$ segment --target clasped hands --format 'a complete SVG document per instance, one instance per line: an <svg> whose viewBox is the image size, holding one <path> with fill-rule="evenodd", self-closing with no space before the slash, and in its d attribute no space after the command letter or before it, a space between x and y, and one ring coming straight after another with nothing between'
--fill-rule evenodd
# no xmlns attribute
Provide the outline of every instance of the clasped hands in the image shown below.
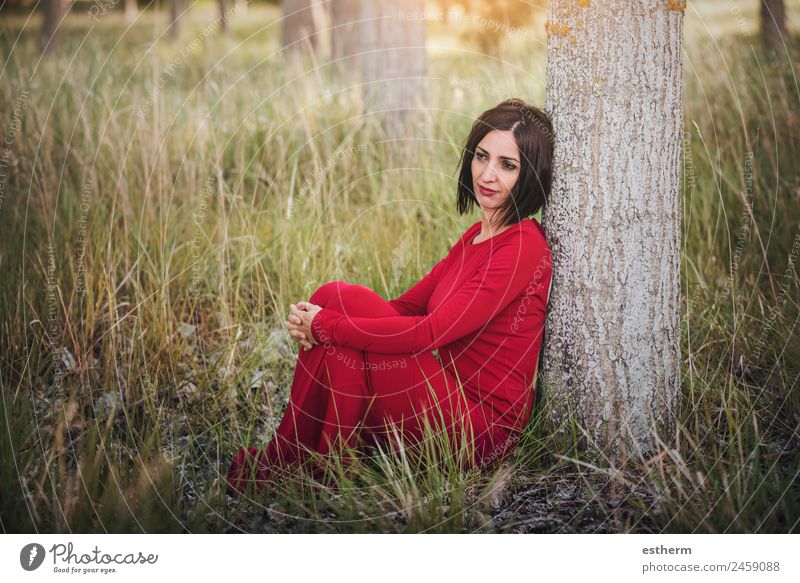
<svg viewBox="0 0 800 583"><path fill-rule="evenodd" d="M310 350L313 346L318 344L311 330L311 323L314 317L323 307L307 302L299 302L296 304L290 304L290 311L286 324L289 330L290 335L300 343L305 350Z"/></svg>

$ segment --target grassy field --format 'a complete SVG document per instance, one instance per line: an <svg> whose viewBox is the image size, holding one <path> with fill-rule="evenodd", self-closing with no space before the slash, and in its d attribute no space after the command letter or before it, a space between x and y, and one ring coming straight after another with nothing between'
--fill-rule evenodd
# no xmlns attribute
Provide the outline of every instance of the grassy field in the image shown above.
<svg viewBox="0 0 800 583"><path fill-rule="evenodd" d="M96 22L84 15L70 15L55 58L39 60L36 21L19 15L0 20L0 123L5 149L0 197L0 484L0 520L6 532L784 532L797 531L800 514L799 470L800 284L797 266L800 247L800 148L796 40L783 55L766 55L756 43L754 13L700 8L686 11L682 307L683 380L679 431L662 437L662 451L648 462L604 459L598 452L579 450L575 426L554 427L545 414L552 391L546 392L513 458L487 474L460 472L454 460L391 450L361 461L339 491L319 490L300 475L267 499L227 500L221 479L234 452L244 444L264 446L285 409L297 349L282 329L289 303L307 298L321 284L336 278L365 284L387 297L400 295L440 258L478 214L459 218L455 210L455 171L460 151L474 117L508 96L544 103L546 57L539 29L492 60L456 43L453 31L433 22L429 39L430 111L417 120L430 128L407 152L383 137L373 119L358 116L359 89L322 62L287 63L279 52L279 11L253 7L221 37L210 5L191 12L179 42L162 39L166 14L143 13L131 28L116 14Z"/></svg>

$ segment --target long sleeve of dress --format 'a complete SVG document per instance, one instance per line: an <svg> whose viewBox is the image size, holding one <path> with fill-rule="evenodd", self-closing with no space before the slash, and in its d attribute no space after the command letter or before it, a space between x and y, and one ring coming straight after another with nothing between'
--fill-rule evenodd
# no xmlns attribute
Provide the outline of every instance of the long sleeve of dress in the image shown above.
<svg viewBox="0 0 800 583"><path fill-rule="evenodd" d="M446 257L438 263L419 281L404 293L398 297L388 301L402 316L421 316L426 314L428 301L439 280L441 273L445 266L448 257Z"/></svg>
<svg viewBox="0 0 800 583"><path fill-rule="evenodd" d="M395 316L375 318L349 316L325 307L317 313L311 323L312 331L318 342L381 353L396 353L430 351L471 333L486 325L496 314L522 293L525 287L532 279L539 257L529 251L536 246L526 236L500 245L480 268L463 282L455 292L429 314L409 316Z"/></svg>

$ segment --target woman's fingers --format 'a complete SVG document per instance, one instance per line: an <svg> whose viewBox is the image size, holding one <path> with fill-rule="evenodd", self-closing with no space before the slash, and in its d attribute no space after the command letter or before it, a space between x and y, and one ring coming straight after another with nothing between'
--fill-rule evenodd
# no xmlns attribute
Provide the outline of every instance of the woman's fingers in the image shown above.
<svg viewBox="0 0 800 583"><path fill-rule="evenodd" d="M307 334L303 328L308 327L304 324L305 318L309 316L307 308L314 305L307 302L299 302L296 304L290 304L290 311L286 321L286 325L289 330L290 336L298 341L302 345L305 350L311 350L317 343L310 334Z"/></svg>
<svg viewBox="0 0 800 583"><path fill-rule="evenodd" d="M294 325L302 326L308 321L310 324L311 316L308 312L302 311L296 311L290 315L290 318L296 319L297 323Z"/></svg>
<svg viewBox="0 0 800 583"><path fill-rule="evenodd" d="M289 309L293 312L301 315L305 314L317 306L308 302L298 302L298 304L291 304Z"/></svg>
<svg viewBox="0 0 800 583"><path fill-rule="evenodd" d="M290 336L295 339L302 342L307 342L308 339L304 331L294 328L290 327L289 332Z"/></svg>
<svg viewBox="0 0 800 583"><path fill-rule="evenodd" d="M293 314L287 317L286 324L290 329L296 329L303 326L303 320L298 316Z"/></svg>

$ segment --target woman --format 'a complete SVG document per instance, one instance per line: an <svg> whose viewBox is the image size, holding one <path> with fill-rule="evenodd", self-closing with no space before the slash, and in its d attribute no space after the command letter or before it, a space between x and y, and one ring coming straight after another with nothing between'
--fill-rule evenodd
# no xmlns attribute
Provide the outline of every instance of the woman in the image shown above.
<svg viewBox="0 0 800 583"><path fill-rule="evenodd" d="M272 471L309 459L311 454L327 454L336 447L379 442L394 434L412 444L420 441L426 424L445 431L455 447L467 446L467 464L482 466L509 454L530 415L535 389L533 384L541 344L552 271L549 247L539 223L530 218L545 204L551 189L552 127L545 113L519 99L510 99L483 113L473 125L462 154L456 207L461 215L477 204L482 214L430 272L400 297L387 301L365 286L336 281L320 286L308 301L291 305L287 323L291 336L304 345L298 358L287 411L271 442L261 453L255 447L239 451L228 472L229 493L241 492L250 478L262 485L275 477Z"/></svg>

